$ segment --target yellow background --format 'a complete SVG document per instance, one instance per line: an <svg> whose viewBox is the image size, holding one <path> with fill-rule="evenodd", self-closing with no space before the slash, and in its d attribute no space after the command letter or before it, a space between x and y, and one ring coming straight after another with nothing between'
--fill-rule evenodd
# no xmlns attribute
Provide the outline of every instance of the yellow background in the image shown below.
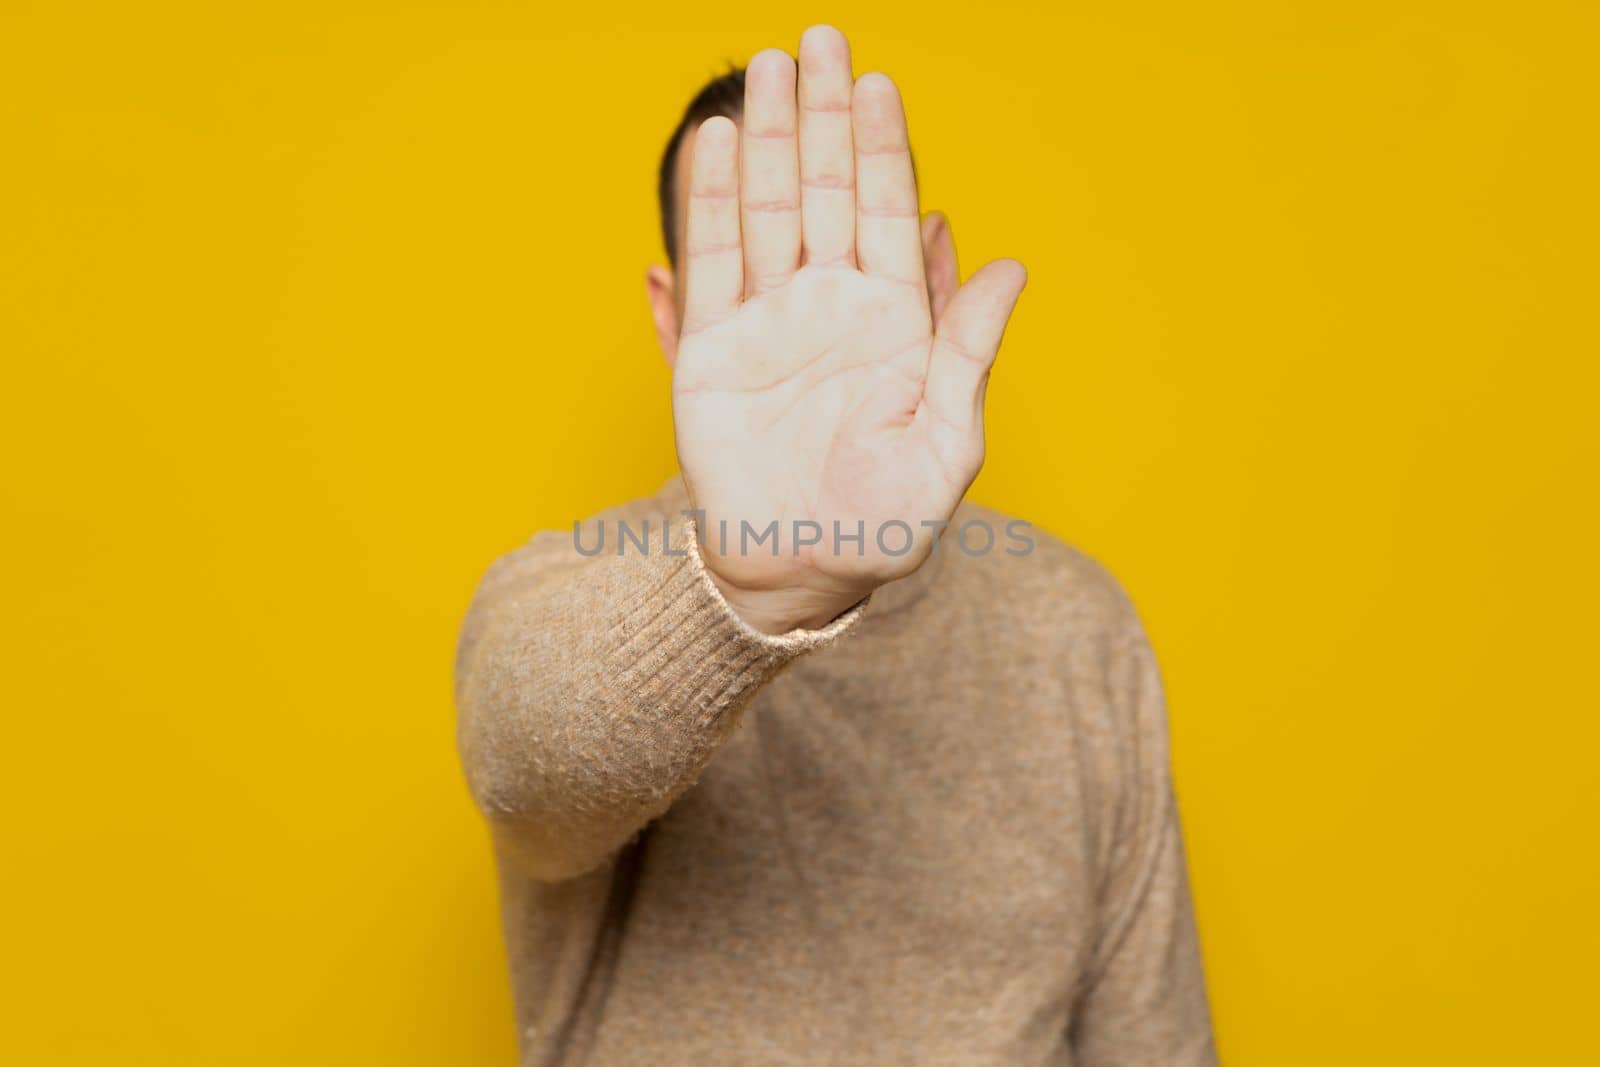
<svg viewBox="0 0 1600 1067"><path fill-rule="evenodd" d="M762 5L12 3L0 15L5 670L0 677L0 1059L16 1064L509 1064L514 1052L489 853L454 764L449 675L455 628L483 566L532 532L654 488L673 468L666 385L642 299L644 266L659 257L652 184L657 153L685 98L721 64L830 20L852 34L860 70L885 68L903 83L928 206L949 212L967 269L997 254L1022 258L1032 278L990 391L992 449L975 495L1076 541L1119 573L1143 611L1167 672L1177 767L1221 1048L1232 1065L1594 1063L1596 847L1596 295L1600 10L1586 3L1464 4L824 5L790 14Z"/></svg>

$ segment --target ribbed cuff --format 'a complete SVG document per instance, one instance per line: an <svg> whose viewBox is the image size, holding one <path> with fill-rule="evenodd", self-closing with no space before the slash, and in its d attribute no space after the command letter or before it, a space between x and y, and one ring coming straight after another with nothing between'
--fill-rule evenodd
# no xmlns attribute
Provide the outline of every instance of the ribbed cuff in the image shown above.
<svg viewBox="0 0 1600 1067"><path fill-rule="evenodd" d="M634 561L630 585L604 635L600 656L608 676L595 681L611 690L614 698L630 706L669 707L689 716L697 727L711 724L793 659L808 651L825 646L853 628L865 612L870 596L819 630L798 629L781 635L764 634L747 624L725 600L706 569L699 553L694 520L684 518L671 556L653 544L649 555Z"/></svg>

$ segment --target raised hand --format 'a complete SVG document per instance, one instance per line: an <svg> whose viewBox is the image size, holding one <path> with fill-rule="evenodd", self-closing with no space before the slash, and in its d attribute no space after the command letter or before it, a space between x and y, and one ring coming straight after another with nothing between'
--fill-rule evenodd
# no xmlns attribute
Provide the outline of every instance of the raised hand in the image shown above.
<svg viewBox="0 0 1600 1067"><path fill-rule="evenodd" d="M853 80L848 43L837 30L819 25L803 35L798 66L784 51L763 51L748 64L742 129L720 116L704 122L693 139L684 264L685 308L674 370L673 397L678 456L694 507L705 513L700 545L706 566L731 605L751 624L770 633L824 624L878 586L917 570L930 553L937 523L949 519L984 461L983 398L991 365L1027 274L1012 259L988 263L936 310L929 307L917 194L904 113L896 85L881 73ZM778 545L745 541L742 523L761 533L777 522Z"/></svg>

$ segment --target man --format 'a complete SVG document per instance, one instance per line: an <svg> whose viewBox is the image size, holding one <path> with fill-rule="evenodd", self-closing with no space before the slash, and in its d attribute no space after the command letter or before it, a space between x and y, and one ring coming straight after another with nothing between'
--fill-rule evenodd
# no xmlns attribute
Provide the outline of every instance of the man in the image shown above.
<svg viewBox="0 0 1600 1067"><path fill-rule="evenodd" d="M1059 542L960 501L983 461L983 388L1025 273L1014 261L990 263L959 288L949 228L937 216L922 226L903 110L893 82L876 73L854 80L847 41L829 26L805 33L798 58L767 50L738 75L714 83L693 103L662 164L664 223L674 267L649 273L650 303L672 377L680 480L577 531L545 533L489 570L465 625L457 664L461 751L473 793L493 826L524 1062L531 1064L1207 1064L1215 1061L1167 760L1163 704L1154 663L1131 605L1104 570Z"/></svg>

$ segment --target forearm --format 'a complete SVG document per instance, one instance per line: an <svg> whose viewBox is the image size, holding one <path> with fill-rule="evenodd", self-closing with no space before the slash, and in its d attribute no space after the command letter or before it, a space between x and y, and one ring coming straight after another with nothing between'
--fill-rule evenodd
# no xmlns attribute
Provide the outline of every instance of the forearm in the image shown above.
<svg viewBox="0 0 1600 1067"><path fill-rule="evenodd" d="M718 593L688 541L675 530L671 556L653 539L649 551L603 556L573 564L571 547L546 543L522 550L536 557L503 560L489 576L468 618L459 668L460 747L472 792L494 826L503 851L533 877L550 880L575 876L599 864L692 784L758 688L794 657L849 627L853 613L825 629L772 637L746 625Z"/></svg>

